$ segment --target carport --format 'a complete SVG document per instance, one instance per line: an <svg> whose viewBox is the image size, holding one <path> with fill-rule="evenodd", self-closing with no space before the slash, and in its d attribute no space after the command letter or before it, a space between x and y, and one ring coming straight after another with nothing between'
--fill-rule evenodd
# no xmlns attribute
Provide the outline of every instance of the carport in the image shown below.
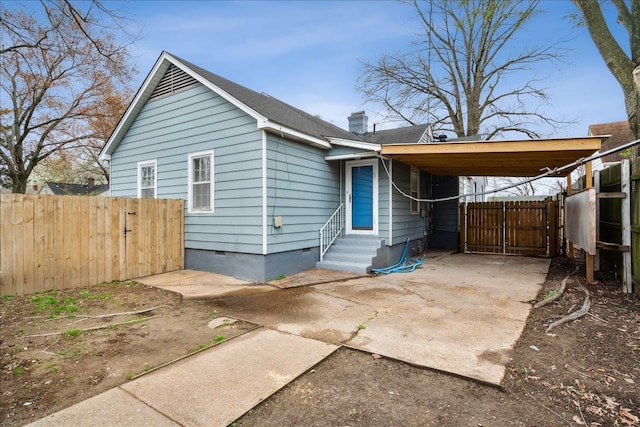
<svg viewBox="0 0 640 427"><path fill-rule="evenodd" d="M554 170L583 158L589 157L601 148L601 143L609 136L591 136L591 137L526 140L461 142L414 144L391 144L382 146L380 154L418 168L433 175L444 176L484 176L507 177L535 177L549 170ZM569 175L576 167L548 175L554 177L564 177Z"/></svg>
<svg viewBox="0 0 640 427"><path fill-rule="evenodd" d="M468 176L518 177L538 177L544 175L550 177L567 177L568 194L572 194L570 174L586 159L601 149L601 144L609 136L590 136L575 138L551 138L553 139L459 142L415 144L398 144L382 145L381 155L415 167L436 177L445 176L453 177ZM544 223L530 226L531 218L517 217L519 211L515 211L516 218L512 215L508 218L511 223L528 223L527 227L544 231L552 227L559 228L560 224L549 220L547 215L538 216ZM593 280L593 255L587 253L587 280ZM500 253L537 253L525 245L523 252L502 250ZM591 162L585 162L587 177L591 177ZM543 235L532 240L549 240L549 234ZM459 218L459 229L466 227L466 222ZM507 215L503 214L500 220L503 224L507 222ZM592 182L587 178L586 188L592 187ZM506 235L507 231L504 224L504 230L502 236ZM466 244L466 236L460 236L463 240ZM547 249L546 255L554 255ZM529 209L521 211L531 213Z"/></svg>

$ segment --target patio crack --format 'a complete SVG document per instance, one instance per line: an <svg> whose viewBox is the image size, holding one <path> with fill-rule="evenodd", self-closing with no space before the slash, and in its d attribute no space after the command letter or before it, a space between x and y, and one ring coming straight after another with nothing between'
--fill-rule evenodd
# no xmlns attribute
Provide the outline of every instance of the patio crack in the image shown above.
<svg viewBox="0 0 640 427"><path fill-rule="evenodd" d="M407 289L406 285L400 285L401 288L409 294L414 295L426 302L432 302L435 300L425 298L424 296L413 290L409 289Z"/></svg>
<svg viewBox="0 0 640 427"><path fill-rule="evenodd" d="M351 334L350 338L349 338L341 344L345 344L357 337L360 331L366 329L366 324L373 320L377 318L379 313L378 310L375 310L373 315L370 317L365 321L357 326L356 328Z"/></svg>
<svg viewBox="0 0 640 427"><path fill-rule="evenodd" d="M315 291L326 296L343 300L351 303L354 304L362 306L366 306L368 305L342 296L332 294L332 293L325 291L317 289ZM346 306L343 310L343 311L347 310Z"/></svg>

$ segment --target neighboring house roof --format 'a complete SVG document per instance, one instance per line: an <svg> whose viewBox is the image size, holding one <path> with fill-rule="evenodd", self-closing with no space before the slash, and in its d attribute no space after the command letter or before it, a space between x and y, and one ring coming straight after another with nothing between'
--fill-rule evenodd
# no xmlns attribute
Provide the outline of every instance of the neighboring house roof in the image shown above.
<svg viewBox="0 0 640 427"><path fill-rule="evenodd" d="M41 190L42 191L47 187L54 195L97 195L109 190L109 185L107 184L94 185L50 182L45 182Z"/></svg>
<svg viewBox="0 0 640 427"><path fill-rule="evenodd" d="M611 136L602 143L601 151L604 152L630 142L628 121L620 121L616 122L613 122L589 125L589 136L604 135L609 135ZM617 152L606 156L602 158L602 162L614 162L622 160L621 152Z"/></svg>
<svg viewBox="0 0 640 427"><path fill-rule="evenodd" d="M417 143L428 125L412 126L375 132L360 136L339 127L263 93L259 93L222 77L167 52L163 52L159 58L100 154L102 159L109 159L144 105L149 99L167 71L173 65L186 73L250 115L258 121L258 128L266 130L328 149L332 147L330 143L334 140L375 143L379 144L404 142L409 143Z"/></svg>
<svg viewBox="0 0 640 427"><path fill-rule="evenodd" d="M419 125L396 128L397 129L383 130L374 132L370 132L364 135L365 141L380 144L405 143L417 143L427 129L428 125L424 124L425 125Z"/></svg>

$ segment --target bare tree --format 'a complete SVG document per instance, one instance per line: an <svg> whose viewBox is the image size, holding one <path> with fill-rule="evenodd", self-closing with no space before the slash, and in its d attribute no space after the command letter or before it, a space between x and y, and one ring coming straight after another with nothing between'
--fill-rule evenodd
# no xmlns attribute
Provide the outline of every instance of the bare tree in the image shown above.
<svg viewBox="0 0 640 427"><path fill-rule="evenodd" d="M385 108L388 118L414 124L428 122L440 130L453 132L459 137L483 134L489 139L506 132L515 132L538 138L538 133L532 130L533 125L549 125L554 129L563 123L546 115L536 106L548 102L547 91L539 86L543 79L532 77L531 68L540 62L554 61L560 58L560 50L553 46L515 46L513 39L537 13L539 1L524 2L505 0L443 0L423 1L413 0L409 3L416 9L425 33L414 43L413 50L398 54L384 54L374 63L365 63L357 85L368 101L380 104ZM507 76L514 77L508 86L504 81Z"/></svg>
<svg viewBox="0 0 640 427"><path fill-rule="evenodd" d="M536 194L536 188L533 183L526 178L514 177L493 177L493 183L494 189L507 188L501 191L503 193L512 196L522 197L535 196Z"/></svg>
<svg viewBox="0 0 640 427"><path fill-rule="evenodd" d="M0 53L0 161L4 164L6 177L11 180L14 193L24 193L29 177L39 162L56 153L80 147L97 135L88 122L102 111L105 100L105 87L126 86L133 69L128 63L127 47L131 40L121 43L116 41L113 28L103 24L99 18L117 20L117 16L109 13L98 0L82 4L84 10L67 0L47 1L40 2L45 18L40 22L23 8L12 10L2 7L0 25L3 36L3 44Z"/></svg>
<svg viewBox="0 0 640 427"><path fill-rule="evenodd" d="M622 88L629 124L630 140L640 139L640 83L634 82L634 71L639 74L640 60L640 0L611 0L618 13L616 24L622 24L628 35L628 53L614 36L603 14L601 2L593 0L572 0L580 12L580 16L585 24L594 42L607 66ZM638 147L636 146L634 155L638 156Z"/></svg>

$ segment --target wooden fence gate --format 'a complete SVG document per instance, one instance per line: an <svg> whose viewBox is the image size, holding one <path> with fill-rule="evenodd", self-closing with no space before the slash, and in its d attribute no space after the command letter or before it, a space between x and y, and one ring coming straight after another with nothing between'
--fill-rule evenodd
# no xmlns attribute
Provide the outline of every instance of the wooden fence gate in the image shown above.
<svg viewBox="0 0 640 427"><path fill-rule="evenodd" d="M25 295L48 290L80 287L115 280L124 280L181 269L184 265L184 200L114 198L77 196L58 196L2 194L0 198L0 295L14 294Z"/></svg>
<svg viewBox="0 0 640 427"><path fill-rule="evenodd" d="M461 251L469 253L483 253L555 256L559 249L559 201L543 201L485 202L474 202L460 205L460 229Z"/></svg>

